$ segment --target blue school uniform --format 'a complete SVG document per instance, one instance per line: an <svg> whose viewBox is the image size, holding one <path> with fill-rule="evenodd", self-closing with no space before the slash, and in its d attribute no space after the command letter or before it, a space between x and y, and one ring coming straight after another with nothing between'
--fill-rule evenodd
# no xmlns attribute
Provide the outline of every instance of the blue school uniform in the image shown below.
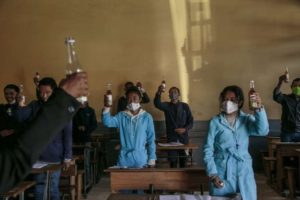
<svg viewBox="0 0 300 200"><path fill-rule="evenodd" d="M155 134L153 120L152 116L147 112L141 109L137 115L133 115L128 111L123 111L112 117L109 111L102 114L102 121L105 126L118 128L120 132L120 139L121 147L117 165L121 167L144 167L151 160L156 160L156 156L155 151L156 151L155 138Z"/></svg>
<svg viewBox="0 0 300 200"><path fill-rule="evenodd" d="M224 187L220 188L216 188L211 182L210 187L210 194L217 196L226 196L235 193L240 192L242 196L243 200L257 200L256 186L252 164L252 159L248 151L249 139L249 135L264 136L268 134L269 128L267 117L265 110L261 109L260 111L255 111L254 115L247 114L241 111L237 117L234 126L231 127L227 121L224 114L220 114L212 119L209 124L209 129L205 139L203 150L204 152L204 161L207 173L209 176L214 175L218 175L224 182Z"/></svg>

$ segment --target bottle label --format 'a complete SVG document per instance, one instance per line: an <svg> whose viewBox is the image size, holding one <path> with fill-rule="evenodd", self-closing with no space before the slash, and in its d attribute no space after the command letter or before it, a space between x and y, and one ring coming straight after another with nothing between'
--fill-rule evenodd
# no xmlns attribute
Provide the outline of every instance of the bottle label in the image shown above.
<svg viewBox="0 0 300 200"><path fill-rule="evenodd" d="M110 106L112 106L112 95L110 94L108 95L106 95L107 100L107 104Z"/></svg>
<svg viewBox="0 0 300 200"><path fill-rule="evenodd" d="M256 95L254 94L249 96L250 104L250 108L257 108L258 106L256 98Z"/></svg>

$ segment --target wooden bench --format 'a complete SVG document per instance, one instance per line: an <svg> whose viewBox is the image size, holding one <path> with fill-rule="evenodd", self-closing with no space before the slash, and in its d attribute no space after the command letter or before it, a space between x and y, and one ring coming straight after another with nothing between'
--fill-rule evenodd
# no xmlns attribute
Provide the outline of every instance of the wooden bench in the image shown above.
<svg viewBox="0 0 300 200"><path fill-rule="evenodd" d="M15 197L19 196L19 200L23 200L24 198L24 192L29 188L35 185L35 181L26 181L19 183L19 184L7 192L2 195L4 199L4 200L8 200L10 198L17 198Z"/></svg>
<svg viewBox="0 0 300 200"><path fill-rule="evenodd" d="M180 191L184 192L191 191L199 191L203 192L203 190L208 191L208 186L209 180L203 168L154 168L132 169L119 169L111 168L104 171L110 173L111 181L111 192L116 194L119 190L128 189L138 189L145 190L149 189L149 186L153 186L155 190Z"/></svg>
<svg viewBox="0 0 300 200"><path fill-rule="evenodd" d="M300 149L300 142L280 142L276 144L276 179L277 189L280 194L283 190L284 183L283 183L286 178L285 176L284 169L283 161L285 157L294 157L298 156L298 152L297 154L296 149Z"/></svg>
<svg viewBox="0 0 300 200"><path fill-rule="evenodd" d="M82 198L81 191L82 193L82 177L84 173L84 171L83 170L79 170L77 169L77 165L74 163L72 163L68 169L69 170L62 170L61 175L61 179L68 179L64 181L68 183L63 185L61 180L60 191L61 191L63 195L63 200L65 195L66 194L70 195L72 200L81 200Z"/></svg>
<svg viewBox="0 0 300 200"><path fill-rule="evenodd" d="M267 155L263 155L263 163L265 174L266 174L268 183L272 186L276 185L275 184L275 177L274 179L275 169L276 159L275 155L276 151L276 144L281 141L280 137L268 136L267 135L267 140L268 150Z"/></svg>

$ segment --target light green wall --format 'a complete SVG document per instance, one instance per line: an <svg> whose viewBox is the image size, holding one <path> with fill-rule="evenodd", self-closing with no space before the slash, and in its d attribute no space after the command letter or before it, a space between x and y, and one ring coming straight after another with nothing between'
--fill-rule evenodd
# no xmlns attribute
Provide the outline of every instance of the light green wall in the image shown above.
<svg viewBox="0 0 300 200"><path fill-rule="evenodd" d="M163 77L167 82L167 86L175 85L181 88L184 95L184 100L188 100L196 120L206 120L218 112L218 103L217 99L220 91L224 86L231 84L240 85L247 93L249 80L254 79L265 104L270 118L280 118L280 106L274 103L271 98L272 90L280 74L284 72L283 66L289 66L291 79L300 76L300 42L299 38L300 14L300 4L293 0L190 0L85 0L45 0L41 1L27 0L0 0L0 62L1 72L0 87L3 88L8 83L24 84L28 101L34 98L34 90L32 82L32 77L37 70L43 76L53 76L57 81L64 76L66 61L66 52L64 44L64 37L70 35L77 40L76 46L80 61L89 75L90 95L90 104L99 111L101 106L106 83L112 82L115 104L122 91L122 84L128 80L136 81L140 80L152 98ZM202 61L191 65L190 58L195 54L186 50L191 48L191 44L187 45L190 38L190 32L192 28L187 19L192 11L188 9L191 2L203 2L200 11L210 15L201 24L202 29L209 27L205 37L201 36L202 40L193 39L192 43L200 42L202 46L201 53ZM151 103L144 107L153 114L155 119L163 119L162 113L156 110ZM288 92L289 87L285 86L283 91Z"/></svg>

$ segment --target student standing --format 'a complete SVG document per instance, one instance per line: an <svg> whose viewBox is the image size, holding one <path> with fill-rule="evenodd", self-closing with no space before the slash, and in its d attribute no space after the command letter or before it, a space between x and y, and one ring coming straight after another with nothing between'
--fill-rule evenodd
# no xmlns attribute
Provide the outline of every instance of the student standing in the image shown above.
<svg viewBox="0 0 300 200"><path fill-rule="evenodd" d="M166 125L167 137L168 142L179 142L183 144L189 144L189 139L188 132L193 126L193 117L188 104L184 103L179 100L180 96L180 90L176 87L170 87L169 94L170 102L161 102L161 95L164 90L163 85L159 86L159 87L155 97L154 102L155 107L164 112ZM177 158L179 155L179 164L180 168L186 167L187 157L187 153L183 150L173 150L168 152L168 157L170 164L171 169L177 167Z"/></svg>

